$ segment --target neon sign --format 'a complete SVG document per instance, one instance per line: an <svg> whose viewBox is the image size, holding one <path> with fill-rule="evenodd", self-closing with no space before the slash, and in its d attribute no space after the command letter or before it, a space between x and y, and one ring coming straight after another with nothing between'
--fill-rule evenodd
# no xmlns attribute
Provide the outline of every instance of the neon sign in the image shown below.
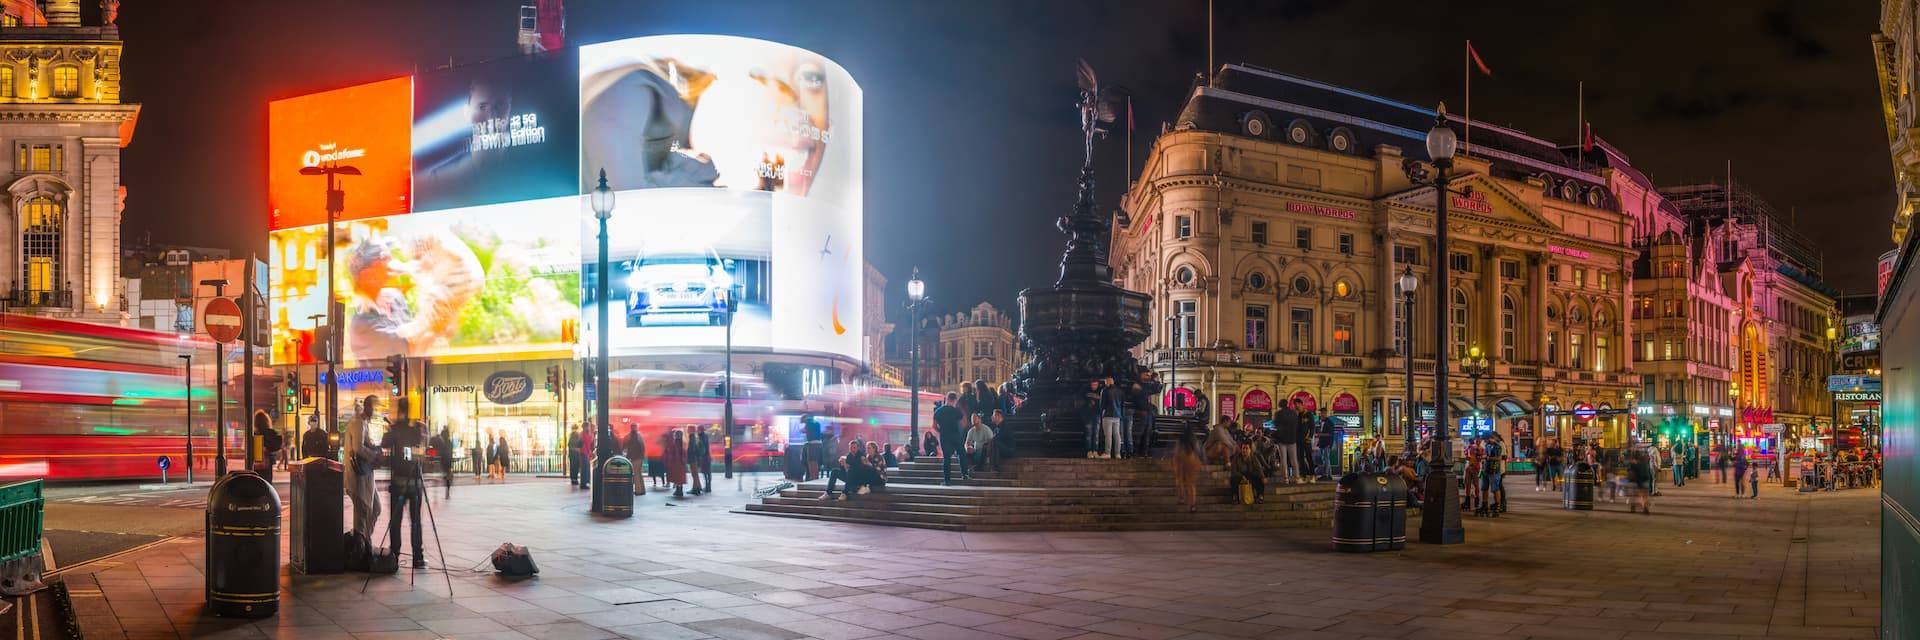
<svg viewBox="0 0 1920 640"><path fill-rule="evenodd" d="M1358 212L1354 210L1296 202L1290 202L1285 205L1286 210L1290 212L1312 214L1327 217L1342 219L1354 219L1358 216Z"/></svg>
<svg viewBox="0 0 1920 640"><path fill-rule="evenodd" d="M1590 253L1586 251L1578 249L1556 245L1549 245L1549 251L1554 254L1567 256L1578 259L1586 259L1591 257Z"/></svg>

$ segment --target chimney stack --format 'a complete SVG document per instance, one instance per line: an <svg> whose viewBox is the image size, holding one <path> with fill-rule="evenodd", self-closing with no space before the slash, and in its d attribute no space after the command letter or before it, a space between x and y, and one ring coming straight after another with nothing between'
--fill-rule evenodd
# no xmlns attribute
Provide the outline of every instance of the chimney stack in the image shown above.
<svg viewBox="0 0 1920 640"><path fill-rule="evenodd" d="M45 0L44 11L48 26L59 27L74 27L81 26L80 11L80 0Z"/></svg>

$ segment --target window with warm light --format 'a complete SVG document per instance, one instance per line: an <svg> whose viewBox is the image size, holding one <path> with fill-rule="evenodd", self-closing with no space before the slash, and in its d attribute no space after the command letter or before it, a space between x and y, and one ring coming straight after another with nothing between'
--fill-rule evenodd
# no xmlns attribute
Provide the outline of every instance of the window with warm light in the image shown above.
<svg viewBox="0 0 1920 640"><path fill-rule="evenodd" d="M1461 289L1453 289L1451 293L1451 303L1448 310L1449 326L1450 357L1458 358L1465 352L1467 340L1469 311L1467 295Z"/></svg>
<svg viewBox="0 0 1920 640"><path fill-rule="evenodd" d="M1584 335L1580 333L1571 333L1569 336L1569 363L1572 369L1583 369L1585 360L1583 350Z"/></svg>
<svg viewBox="0 0 1920 640"><path fill-rule="evenodd" d="M1355 351L1354 342L1354 337L1355 314L1351 312L1335 312L1333 316L1333 353L1340 355L1353 355Z"/></svg>
<svg viewBox="0 0 1920 640"><path fill-rule="evenodd" d="M1547 360L1550 365L1558 366L1560 361L1559 353L1560 333L1557 331L1549 331L1546 337Z"/></svg>
<svg viewBox="0 0 1920 640"><path fill-rule="evenodd" d="M1192 300L1183 300L1176 303L1176 319L1177 325L1175 346L1179 348L1191 348L1196 342L1196 302Z"/></svg>
<svg viewBox="0 0 1920 640"><path fill-rule="evenodd" d="M1313 320L1313 309L1296 307L1290 310L1290 347L1293 352L1307 352L1312 350Z"/></svg>
<svg viewBox="0 0 1920 640"><path fill-rule="evenodd" d="M1516 304L1513 297L1502 295L1501 322L1501 335L1502 360L1511 363L1517 361L1517 313Z"/></svg>
<svg viewBox="0 0 1920 640"><path fill-rule="evenodd" d="M1340 298L1346 298L1350 296L1352 292L1351 285L1347 282L1343 280L1335 282L1334 289L1334 296Z"/></svg>
<svg viewBox="0 0 1920 640"><path fill-rule="evenodd" d="M68 65L54 67L52 71L53 84L52 89L52 96L58 98L79 98L79 71L77 67Z"/></svg>
<svg viewBox="0 0 1920 640"><path fill-rule="evenodd" d="M17 146L16 163L16 172L57 172L64 171L64 146L57 143L22 143Z"/></svg>
<svg viewBox="0 0 1920 640"><path fill-rule="evenodd" d="M58 279L63 213L62 206L49 198L37 197L26 202L21 208L21 246L24 293L29 304L38 304L54 292Z"/></svg>
<svg viewBox="0 0 1920 640"><path fill-rule="evenodd" d="M15 97L15 76L14 69L10 66L0 66L0 98L11 98Z"/></svg>
<svg viewBox="0 0 1920 640"><path fill-rule="evenodd" d="M1595 371L1606 371L1608 366L1609 347L1610 345L1609 338L1605 336L1596 336L1595 341Z"/></svg>

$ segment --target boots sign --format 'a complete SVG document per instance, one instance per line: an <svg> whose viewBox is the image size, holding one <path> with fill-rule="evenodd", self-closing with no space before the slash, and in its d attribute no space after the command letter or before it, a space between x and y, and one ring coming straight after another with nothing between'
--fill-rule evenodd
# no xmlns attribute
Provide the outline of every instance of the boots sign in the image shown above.
<svg viewBox="0 0 1920 640"><path fill-rule="evenodd" d="M517 371L500 371L492 374L485 380L482 391L484 396L489 402L499 405L511 405L520 403L529 398L532 392L532 380L527 374Z"/></svg>

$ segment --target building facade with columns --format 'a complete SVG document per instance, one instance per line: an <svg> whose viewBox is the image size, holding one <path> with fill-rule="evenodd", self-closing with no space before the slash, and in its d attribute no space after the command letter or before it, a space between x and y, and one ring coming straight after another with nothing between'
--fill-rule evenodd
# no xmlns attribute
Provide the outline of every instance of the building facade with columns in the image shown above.
<svg viewBox="0 0 1920 640"><path fill-rule="evenodd" d="M1249 65L1225 65L1208 82L1195 86L1177 122L1165 127L1124 199L1112 255L1119 284L1154 296L1155 333L1140 351L1177 393L1205 392L1216 416L1258 420L1291 397L1331 410L1352 432L1402 440L1410 417L1423 429L1430 420L1435 360L1450 368L1451 423L1457 431L1475 408L1517 446L1584 436L1614 447L1624 443L1638 378L1631 373L1630 330L1626 315L1632 260L1631 223L1608 184L1609 170L1569 149L1506 128L1449 119L1464 141L1448 197L1452 235L1450 247L1434 247L1435 190L1407 178L1402 163L1425 159L1423 140L1435 111ZM1408 318L1395 281L1409 271L1418 279L1411 317L1413 384L1407 387ZM1492 360L1491 374L1477 383L1462 373L1460 357L1477 345ZM1438 292L1429 271L1438 260L1449 260L1453 279ZM1445 314L1447 330L1434 336L1434 314Z"/></svg>
<svg viewBox="0 0 1920 640"><path fill-rule="evenodd" d="M99 24L82 25L80 0L55 0L43 3L9 2L0 5L0 144L6 144L12 172L7 179L6 215L0 215L0 236L10 240L0 247L0 287L5 287L7 311L121 324L125 310L124 287L119 273L120 225L125 193L120 174L120 149L130 140L139 106L120 102L121 42L113 21L118 3L102 3Z"/></svg>

